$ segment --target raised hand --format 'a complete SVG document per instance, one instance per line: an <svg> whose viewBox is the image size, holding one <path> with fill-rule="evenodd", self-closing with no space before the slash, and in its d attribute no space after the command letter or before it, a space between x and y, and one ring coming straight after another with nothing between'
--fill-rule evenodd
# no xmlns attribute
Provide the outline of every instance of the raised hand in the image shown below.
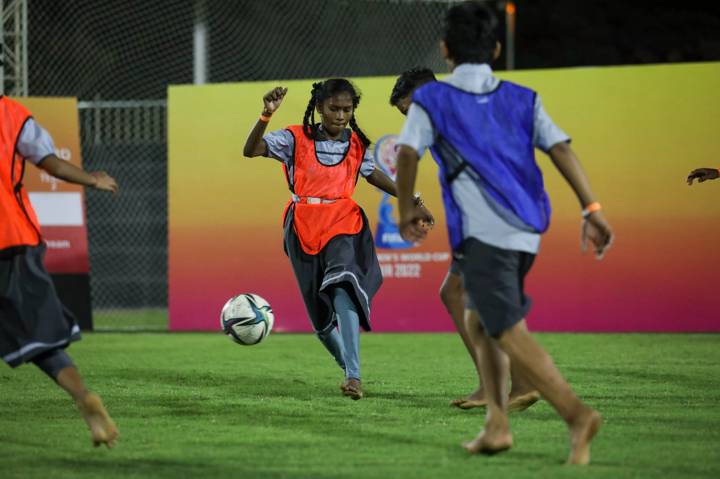
<svg viewBox="0 0 720 479"><path fill-rule="evenodd" d="M605 219L602 211L597 211L590 214L587 218L583 220L581 228L581 249L583 252L587 251L588 241L592 244L596 259L601 260L609 247L611 246L614 239L614 235L609 224Z"/></svg>
<svg viewBox="0 0 720 479"><path fill-rule="evenodd" d="M280 106L287 92L288 88L277 87L265 94L263 98L264 106L264 112L267 114L273 114Z"/></svg>
<svg viewBox="0 0 720 479"><path fill-rule="evenodd" d="M687 178L687 184L692 186L693 180L697 179L701 183L707 180L717 179L720 175L720 170L712 168L700 168L691 171Z"/></svg>

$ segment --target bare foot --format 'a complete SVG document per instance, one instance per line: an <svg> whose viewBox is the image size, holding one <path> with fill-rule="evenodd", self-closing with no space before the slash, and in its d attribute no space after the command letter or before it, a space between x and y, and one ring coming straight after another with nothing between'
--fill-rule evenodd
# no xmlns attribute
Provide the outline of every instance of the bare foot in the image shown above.
<svg viewBox="0 0 720 479"><path fill-rule="evenodd" d="M454 400L450 402L450 405L463 409L470 409L480 407L484 407L488 404L483 390L480 387L478 390L464 398L459 398Z"/></svg>
<svg viewBox="0 0 720 479"><path fill-rule="evenodd" d="M95 448L104 443L109 448L113 447L119 434L116 426L112 419L108 414L102 403L101 398L96 394L92 393L88 393L81 402L78 402L79 409L91 432L92 441Z"/></svg>
<svg viewBox="0 0 720 479"><path fill-rule="evenodd" d="M493 455L510 449L513 443L512 436L509 430L495 433L490 433L488 429L483 429L476 438L463 444L463 448L470 454L478 454Z"/></svg>
<svg viewBox="0 0 720 479"><path fill-rule="evenodd" d="M360 379L353 378L349 378L342 386L341 384L341 389L344 396L347 396L354 400L358 400L363 397L363 393Z"/></svg>
<svg viewBox="0 0 720 479"><path fill-rule="evenodd" d="M588 410L579 416L573 423L569 425L571 442L571 450L566 464L588 465L590 461L590 443L600 428L602 423L602 418L597 411L588 408Z"/></svg>
<svg viewBox="0 0 720 479"><path fill-rule="evenodd" d="M517 412L525 410L537 402L541 397L539 391L531 391L523 393L518 394L511 391L507 408L510 413L512 411Z"/></svg>

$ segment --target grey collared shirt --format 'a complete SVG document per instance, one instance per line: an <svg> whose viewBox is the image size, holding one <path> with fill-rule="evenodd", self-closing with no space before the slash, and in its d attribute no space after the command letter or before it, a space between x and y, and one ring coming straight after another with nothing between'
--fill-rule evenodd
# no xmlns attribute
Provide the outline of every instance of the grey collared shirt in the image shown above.
<svg viewBox="0 0 720 479"><path fill-rule="evenodd" d="M48 156L55 153L55 146L52 138L49 133L32 118L27 120L22 129L17 142L17 150L20 155L33 164L37 165Z"/></svg>
<svg viewBox="0 0 720 479"><path fill-rule="evenodd" d="M293 134L284 129L267 133L263 138L267 145L267 156L271 157L284 163L288 169L289 177L293 179L293 167L294 139ZM327 166L332 166L338 164L344 157L348 148L350 136L350 130L347 129L341 140L318 139L315 143L318 161ZM367 177L374 171L376 167L373 154L370 148L367 148L361 164L360 173L363 177Z"/></svg>
<svg viewBox="0 0 720 479"><path fill-rule="evenodd" d="M540 243L540 235L521 230L509 224L494 212L476 182L467 173L461 173L452 184L452 193L463 215L463 238L473 237L485 243L504 249L521 251L536 254ZM427 114L422 108L412 104L397 143L413 148L421 157L435 141L435 133L431 122ZM451 76L441 80L464 90L475 93L487 93L497 88L500 80L494 76L488 64L463 64L455 68ZM534 124L533 139L534 145L546 153L557 143L570 141L570 137L558 127L554 123L544 109L539 95L537 94L534 107Z"/></svg>

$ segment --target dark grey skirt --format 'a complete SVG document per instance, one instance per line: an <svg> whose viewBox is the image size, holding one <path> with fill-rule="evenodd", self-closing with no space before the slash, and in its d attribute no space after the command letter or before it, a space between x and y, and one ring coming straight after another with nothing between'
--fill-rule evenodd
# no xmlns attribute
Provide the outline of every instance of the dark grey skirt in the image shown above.
<svg viewBox="0 0 720 479"><path fill-rule="evenodd" d="M75 319L59 300L53 282L44 266L45 244L34 247L23 247L0 251L0 357L13 368L30 361L36 356L50 350L67 347L70 342L80 339L80 330Z"/></svg>
<svg viewBox="0 0 720 479"><path fill-rule="evenodd" d="M332 287L343 287L350 292L360 317L360 324L366 331L370 331L370 312L372 299L380 287L383 280L367 218L362 210L363 229L355 235L339 235L331 239L318 255L309 255L303 251L293 225L293 213L292 208L287 213L284 226L284 241L285 251L290 260L309 316L315 331L325 331L330 324L335 322L331 299L329 292Z"/></svg>

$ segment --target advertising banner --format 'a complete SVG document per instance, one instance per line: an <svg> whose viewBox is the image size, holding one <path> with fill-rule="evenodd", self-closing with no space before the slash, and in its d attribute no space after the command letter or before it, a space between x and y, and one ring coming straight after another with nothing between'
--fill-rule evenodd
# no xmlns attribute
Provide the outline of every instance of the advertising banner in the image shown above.
<svg viewBox="0 0 720 479"><path fill-rule="evenodd" d="M720 184L705 183L688 188L684 180L691 168L717 166L720 159L720 90L720 63L498 72L499 77L535 88L551 118L572 137L572 145L616 233L616 243L601 263L580 251L580 204L546 154L535 152L554 209L551 223L525 287L535 303L527 322L536 331L720 331L715 299L720 278ZM288 81L170 87L169 94L169 285L170 328L174 330L216 330L222 306L230 296L245 292L257 293L268 300L276 313L276 331L307 331L311 329L282 241L282 211L290 196L280 162L266 158L244 158L243 143L262 110L262 95L278 84L289 88L287 96L267 128L271 131L302 123L313 81ZM397 202L360 179L354 198L369 217L385 282L374 299L371 318L375 331L453 331L453 325L437 294L448 269L450 256L435 163L428 153L420 162L417 186L438 223L422 245L406 244L397 232ZM352 79L364 94L356 113L358 124L372 140L377 166L393 177L395 168L394 145L405 118L387 103L395 77Z"/></svg>
<svg viewBox="0 0 720 479"><path fill-rule="evenodd" d="M33 207L37 214L43 236L47 244L46 267L51 274L87 274L89 269L87 236L84 203L84 191L81 186L68 183L53 177L41 169L29 166L25 170L24 183ZM54 141L57 157L82 168L79 132L77 102L75 98L23 98L15 98L31 112L37 122L50 133Z"/></svg>

